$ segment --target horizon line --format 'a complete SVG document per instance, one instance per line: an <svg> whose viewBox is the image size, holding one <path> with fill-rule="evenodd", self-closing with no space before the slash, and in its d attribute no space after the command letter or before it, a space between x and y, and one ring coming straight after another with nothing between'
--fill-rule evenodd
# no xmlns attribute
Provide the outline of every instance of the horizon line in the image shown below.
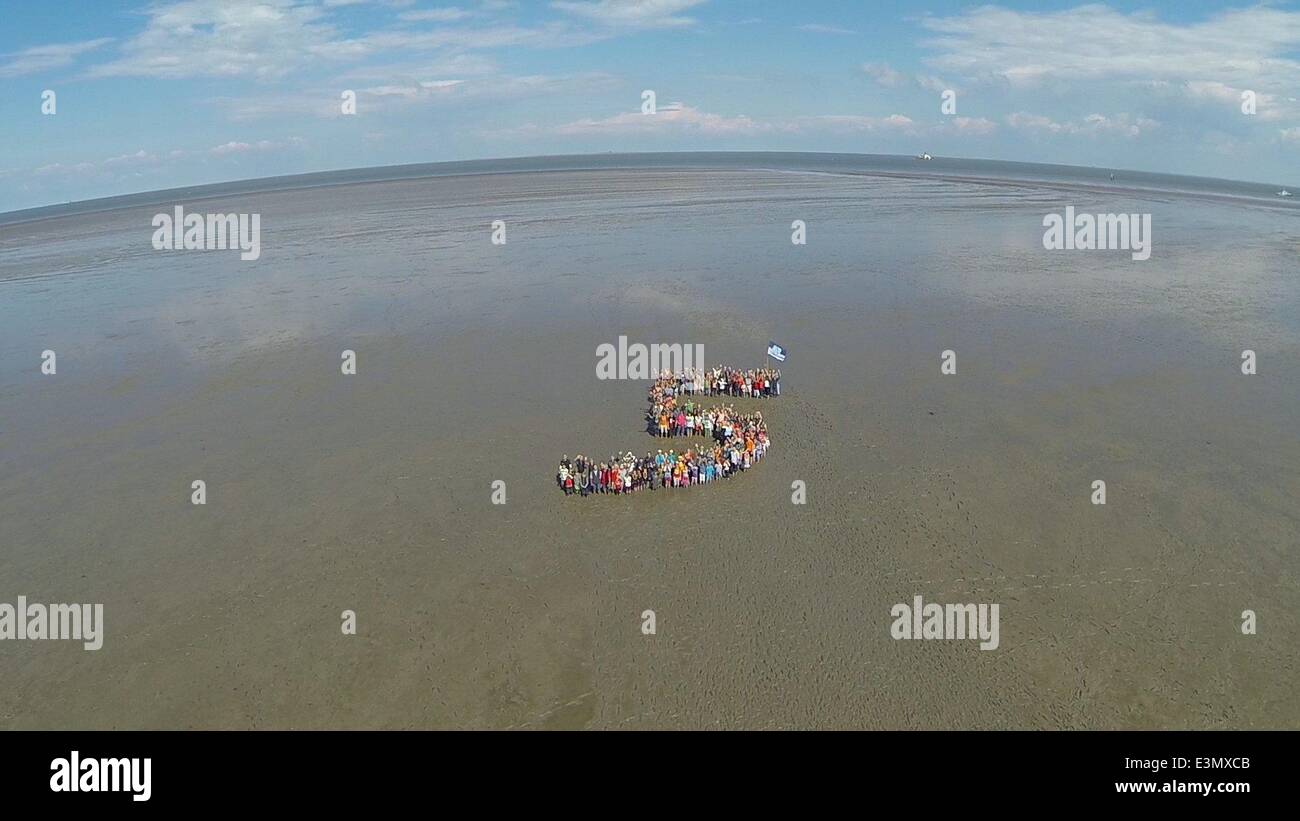
<svg viewBox="0 0 1300 821"><path fill-rule="evenodd" d="M51 218L97 213L152 204L150 200L128 203L118 201L158 195L158 202L168 201L166 195L178 192L194 192L187 199L200 200L217 198L227 194L256 193L260 194L357 184L508 173L530 173L620 170L613 167L582 167L466 170L458 173L429 173L406 176L374 177L347 181L306 183L305 179L311 177L422 168L433 169L496 163L630 157L680 157L774 155L817 157L841 157L921 160L917 155L855 152L754 150L717 151L686 150L682 151L603 152L524 155L325 169L270 176L242 178L185 186L137 191L43 205L0 212L0 224L15 225ZM1202 182L1271 188L1277 183L1110 167L1006 160L990 158L941 155L924 162L975 162L1034 168L1064 169L1152 177L1163 177ZM944 177L918 169L915 174L865 169L863 176ZM240 191L217 191L211 190L277 181L287 184ZM995 178L955 177L961 180L976 182ZM1151 190L1117 185L1113 187L1134 191ZM756 166L752 170L777 170ZM1005 181L1022 181L1005 177ZM86 208L98 203L103 206Z"/></svg>

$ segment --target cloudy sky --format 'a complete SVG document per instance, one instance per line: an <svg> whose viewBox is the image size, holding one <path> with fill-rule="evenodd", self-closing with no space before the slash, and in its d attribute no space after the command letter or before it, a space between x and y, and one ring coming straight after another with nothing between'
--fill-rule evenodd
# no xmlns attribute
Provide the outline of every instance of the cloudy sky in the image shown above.
<svg viewBox="0 0 1300 821"><path fill-rule="evenodd" d="M103 0L94 3L49 1L6 5L0 43L0 211L182 185L351 167L537 154L671 150L794 150L947 155L1118 167L1300 185L1300 7L1294 1L1239 5L1182 0L1080 5L1046 0L988 5L928 0L914 2L709 0L462 0L455 5L408 0ZM644 89L655 90L658 114L640 114ZM356 116L340 111L345 89L356 94ZM956 113L940 111L945 89L956 92ZM42 114L44 91L55 91L56 114ZM1241 110L1244 91L1254 92L1255 114Z"/></svg>

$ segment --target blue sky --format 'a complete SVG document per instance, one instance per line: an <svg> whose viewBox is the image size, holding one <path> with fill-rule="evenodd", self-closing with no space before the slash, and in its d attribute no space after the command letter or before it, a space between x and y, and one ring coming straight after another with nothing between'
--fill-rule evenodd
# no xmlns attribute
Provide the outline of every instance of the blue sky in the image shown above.
<svg viewBox="0 0 1300 821"><path fill-rule="evenodd" d="M1300 184L1300 8L1293 2L1245 5L1169 0L1141 3L1014 2L984 6L955 2L741 2L737 0L466 0L438 3L409 0L201 0L141 1L6 3L0 41L0 210L209 182L350 167L536 154L663 150L795 150L948 155L1117 167ZM640 114L642 90L655 90L658 112ZM357 115L342 114L341 93L355 91ZM57 114L41 113L43 91L55 91ZM956 113L940 111L946 89L956 92ZM1255 95L1255 114L1241 111L1245 91Z"/></svg>

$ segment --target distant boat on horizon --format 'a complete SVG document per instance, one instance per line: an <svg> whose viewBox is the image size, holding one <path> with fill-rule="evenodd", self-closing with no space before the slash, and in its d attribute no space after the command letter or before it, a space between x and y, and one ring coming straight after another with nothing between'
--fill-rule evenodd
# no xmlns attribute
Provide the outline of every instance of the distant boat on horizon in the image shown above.
<svg viewBox="0 0 1300 821"><path fill-rule="evenodd" d="M931 160L934 158L928 153L923 153L919 155L918 154L917 159L924 160Z"/></svg>
<svg viewBox="0 0 1300 821"><path fill-rule="evenodd" d="M1293 193L1284 188L1277 192L1277 196L1284 197L1291 197Z"/></svg>

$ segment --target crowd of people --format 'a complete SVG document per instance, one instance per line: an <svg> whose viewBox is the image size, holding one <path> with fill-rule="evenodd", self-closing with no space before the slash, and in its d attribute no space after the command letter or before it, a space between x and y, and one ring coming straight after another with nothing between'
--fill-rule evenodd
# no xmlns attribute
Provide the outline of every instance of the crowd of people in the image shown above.
<svg viewBox="0 0 1300 821"><path fill-rule="evenodd" d="M618 452L602 462L579 454L572 461L566 454L560 461L556 482L566 495L606 493L622 494L636 491L685 487L711 482L738 474L760 461L771 444L761 411L742 413L729 403L708 406L695 400L695 396L728 396L763 397L779 396L779 370L763 368L744 370L720 367L709 370L699 369L661 375L650 387L646 429L654 436L696 438L679 447L638 456L631 452Z"/></svg>
<svg viewBox="0 0 1300 821"><path fill-rule="evenodd" d="M676 374L664 373L654 384L663 388L671 395L690 395L748 397L756 398L780 395L780 370L776 368L766 368L740 369L722 366L709 369L688 369Z"/></svg>

